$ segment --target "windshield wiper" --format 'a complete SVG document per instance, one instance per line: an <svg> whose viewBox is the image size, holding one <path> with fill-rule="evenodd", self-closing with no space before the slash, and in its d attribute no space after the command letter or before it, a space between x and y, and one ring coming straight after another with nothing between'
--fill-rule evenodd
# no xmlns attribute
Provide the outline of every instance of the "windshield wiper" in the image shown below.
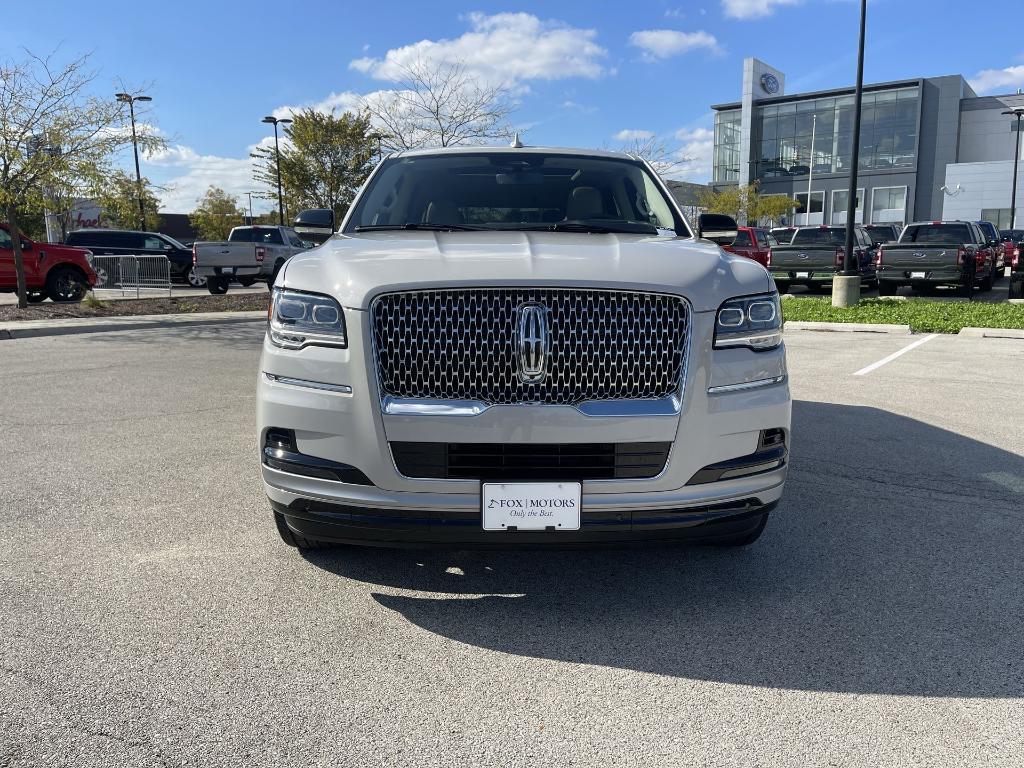
<svg viewBox="0 0 1024 768"><path fill-rule="evenodd" d="M558 231L592 233L599 234L616 233L639 234L657 234L657 230L653 225L642 222L633 222L623 221L612 224L602 224L580 220L569 220L548 224L521 228L539 231Z"/></svg>
<svg viewBox="0 0 1024 768"><path fill-rule="evenodd" d="M353 229L357 232L382 231L414 230L437 231L479 231L489 229L485 227L457 224L417 223L410 222L402 224L358 225Z"/></svg>

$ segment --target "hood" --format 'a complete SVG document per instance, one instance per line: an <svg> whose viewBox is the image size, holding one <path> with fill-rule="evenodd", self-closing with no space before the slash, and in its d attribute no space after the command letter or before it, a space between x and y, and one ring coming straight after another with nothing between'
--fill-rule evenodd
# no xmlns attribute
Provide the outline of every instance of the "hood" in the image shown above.
<svg viewBox="0 0 1024 768"><path fill-rule="evenodd" d="M688 298L696 311L715 311L726 298L772 290L767 270L747 258L727 254L712 243L684 238L626 234L596 234L553 232L433 232L397 231L335 236L315 249L295 255L286 263L283 284L289 288L331 294L348 308L366 309L377 294L405 290L470 286L573 286L673 293Z"/></svg>

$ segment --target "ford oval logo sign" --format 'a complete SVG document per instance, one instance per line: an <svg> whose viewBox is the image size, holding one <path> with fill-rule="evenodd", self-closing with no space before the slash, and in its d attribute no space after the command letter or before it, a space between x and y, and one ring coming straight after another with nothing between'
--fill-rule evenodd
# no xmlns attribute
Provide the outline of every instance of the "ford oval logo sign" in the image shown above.
<svg viewBox="0 0 1024 768"><path fill-rule="evenodd" d="M780 83L778 79L774 74L768 73L763 73L760 79L760 82L764 91L772 96L780 91Z"/></svg>

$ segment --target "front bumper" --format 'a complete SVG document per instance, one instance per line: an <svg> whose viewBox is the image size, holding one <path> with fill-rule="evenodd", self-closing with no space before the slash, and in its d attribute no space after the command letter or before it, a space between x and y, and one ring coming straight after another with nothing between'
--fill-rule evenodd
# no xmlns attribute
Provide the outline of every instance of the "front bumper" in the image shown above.
<svg viewBox="0 0 1024 768"><path fill-rule="evenodd" d="M265 490L275 510L287 517L290 527L310 539L390 544L524 544L633 541L719 534L718 525L749 525L742 521L773 507L780 499L788 467L715 482L687 484L701 468L756 452L762 430L790 427L791 402L786 376L784 347L761 354L742 349L711 350L714 313L693 313L690 348L681 406L676 414L588 415L570 406L493 406L476 414L383 413L375 379L365 312L345 309L349 349L310 347L297 351L278 349L265 340L258 386L259 445L270 427L293 430L299 453L355 467L371 484L357 484L297 474L261 465ZM654 478L583 481L580 531L525 532L483 531L479 480L419 479L401 476L390 453L389 441L439 441L458 443L672 442L667 467ZM760 382L762 386L739 390L730 387L743 382Z"/></svg>

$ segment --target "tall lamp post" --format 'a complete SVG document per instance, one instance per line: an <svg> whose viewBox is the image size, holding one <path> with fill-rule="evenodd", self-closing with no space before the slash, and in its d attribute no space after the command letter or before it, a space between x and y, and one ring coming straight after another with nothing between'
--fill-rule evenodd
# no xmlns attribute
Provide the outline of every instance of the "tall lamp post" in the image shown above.
<svg viewBox="0 0 1024 768"><path fill-rule="evenodd" d="M1019 156L1021 140L1021 121L1024 116L1024 107L1018 107L1002 112L1003 115L1012 115L1016 117L1015 149L1012 180L1010 223L1010 229L1015 229L1016 197Z"/></svg>
<svg viewBox="0 0 1024 768"><path fill-rule="evenodd" d="M283 200L280 161L279 139L278 132L278 124L289 124L293 122L290 118L279 118L272 116L265 116L261 122L266 123L273 124L274 128L276 165L279 211L279 225L284 227Z"/></svg>
<svg viewBox="0 0 1024 768"><path fill-rule="evenodd" d="M139 158L134 106L134 102L148 102L153 101L151 97L143 95L136 96L126 93L116 93L116 99L120 102L129 104L131 122L132 136L136 176L137 191L140 219L139 228L145 230L145 212Z"/></svg>
<svg viewBox="0 0 1024 768"><path fill-rule="evenodd" d="M863 78L866 14L867 0L860 0L860 20L857 69L854 102L853 139L850 180L847 201L844 261L842 272L834 278L833 287L832 305L836 307L846 307L855 305L859 302L860 286L860 277L854 249L854 233L858 179Z"/></svg>

